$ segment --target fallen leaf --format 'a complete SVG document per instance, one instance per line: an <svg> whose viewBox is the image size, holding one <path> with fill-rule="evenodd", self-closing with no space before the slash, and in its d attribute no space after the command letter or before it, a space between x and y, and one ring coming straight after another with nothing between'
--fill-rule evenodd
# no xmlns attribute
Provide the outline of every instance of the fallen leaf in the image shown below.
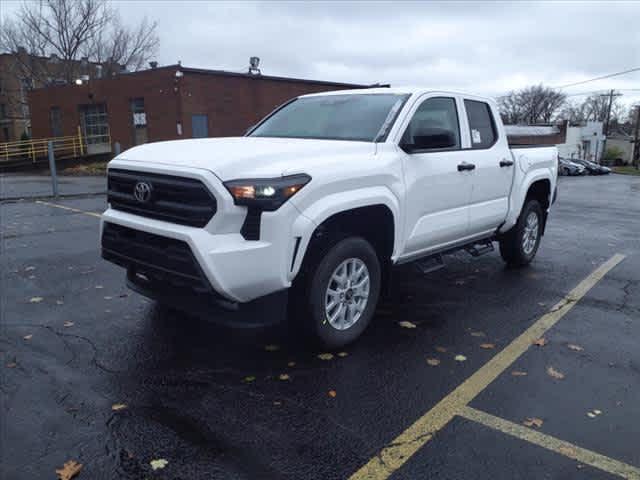
<svg viewBox="0 0 640 480"><path fill-rule="evenodd" d="M402 321L398 322L398 325L404 328L412 329L417 327L416 326L414 323L407 321Z"/></svg>
<svg viewBox="0 0 640 480"><path fill-rule="evenodd" d="M465 280L456 280L455 283L455 285L461 286L465 284L466 283Z"/></svg>
<svg viewBox="0 0 640 480"><path fill-rule="evenodd" d="M280 401L273 401L273 405L274 405L278 406L282 404L282 402Z"/></svg>
<svg viewBox="0 0 640 480"><path fill-rule="evenodd" d="M543 424L543 420L533 417L531 417L526 419L523 423L525 426L532 427L540 428Z"/></svg>
<svg viewBox="0 0 640 480"><path fill-rule="evenodd" d="M332 398L334 398L338 395L337 394L335 390L332 390L328 391L328 396Z"/></svg>
<svg viewBox="0 0 640 480"><path fill-rule="evenodd" d="M471 332L471 335L475 337L484 337L487 335L483 332L479 331L474 331L476 332Z"/></svg>
<svg viewBox="0 0 640 480"><path fill-rule="evenodd" d="M290 363L289 361L287 365L290 367L294 367L296 364L296 362L291 361Z"/></svg>
<svg viewBox="0 0 640 480"><path fill-rule="evenodd" d="M287 374L280 374L279 377L280 380L285 381L290 379L290 376Z"/></svg>
<svg viewBox="0 0 640 480"><path fill-rule="evenodd" d="M36 267L32 266L27 266L25 269L25 271L31 271L35 270Z"/></svg>
<svg viewBox="0 0 640 480"><path fill-rule="evenodd" d="M270 344L269 345L265 345L264 349L267 351L272 352L278 351L280 347L278 346L280 345Z"/></svg>
<svg viewBox="0 0 640 480"><path fill-rule="evenodd" d="M562 454L571 458L575 458L577 454L576 450L570 447L566 446L560 446L557 450Z"/></svg>
<svg viewBox="0 0 640 480"><path fill-rule="evenodd" d="M482 343L481 345L480 343L480 348L487 349L493 349L495 348L495 344L489 343Z"/></svg>
<svg viewBox="0 0 640 480"><path fill-rule="evenodd" d="M348 354L347 352L340 352L337 354L339 357L343 357L343 358L349 355Z"/></svg>
<svg viewBox="0 0 640 480"><path fill-rule="evenodd" d="M526 376L528 375L527 372L521 371L512 371L511 374L513 376Z"/></svg>
<svg viewBox="0 0 640 480"><path fill-rule="evenodd" d="M431 366L437 366L440 364L440 360L435 358L428 358L427 360L427 364Z"/></svg>
<svg viewBox="0 0 640 480"><path fill-rule="evenodd" d="M594 413L597 415L603 414L602 413L602 411L597 409L594 409L593 412Z"/></svg>
<svg viewBox="0 0 640 480"><path fill-rule="evenodd" d="M64 322L63 326L66 327L70 327L74 326L74 322L69 321L65 321L67 322Z"/></svg>
<svg viewBox="0 0 640 480"><path fill-rule="evenodd" d="M103 286L101 285L97 285L96 284L95 289L103 289Z"/></svg>
<svg viewBox="0 0 640 480"><path fill-rule="evenodd" d="M329 353L322 353L316 356L319 358L319 359L327 361L333 359L333 354Z"/></svg>
<svg viewBox="0 0 640 480"><path fill-rule="evenodd" d="M104 299L106 300L110 300L114 297L110 296L104 296Z"/></svg>
<svg viewBox="0 0 640 480"><path fill-rule="evenodd" d="M558 379L562 379L566 376L564 374L556 370L551 366L550 365L547 369L547 371L548 375L554 378Z"/></svg>
<svg viewBox="0 0 640 480"><path fill-rule="evenodd" d="M538 302L538 305L541 306L546 306L546 303L542 302Z"/></svg>
<svg viewBox="0 0 640 480"><path fill-rule="evenodd" d="M155 459L150 461L150 464L153 470L164 469L169 462L165 459Z"/></svg>
<svg viewBox="0 0 640 480"><path fill-rule="evenodd" d="M463 362L467 360L467 357L463 355L459 354L454 357L454 360L459 362Z"/></svg>
<svg viewBox="0 0 640 480"><path fill-rule="evenodd" d="M43 301L43 297L33 297L29 300L30 302L31 303L39 303Z"/></svg>
<svg viewBox="0 0 640 480"><path fill-rule="evenodd" d="M117 411L122 410L127 408L127 405L122 403L115 403L117 404L113 404L111 408L112 408L113 411Z"/></svg>
<svg viewBox="0 0 640 480"><path fill-rule="evenodd" d="M125 298L129 296L131 294L127 293L123 293L119 295L119 298Z"/></svg>
<svg viewBox="0 0 640 480"><path fill-rule="evenodd" d="M445 347L437 346L436 345L435 350L441 353L444 353L448 350Z"/></svg>
<svg viewBox="0 0 640 480"><path fill-rule="evenodd" d="M70 480L78 474L82 468L83 465L73 460L68 460L70 461L65 462L63 468L55 471L58 476L58 480Z"/></svg>
<svg viewBox="0 0 640 480"><path fill-rule="evenodd" d="M23 338L24 340L28 340L32 339L33 335L31 334L27 334L29 335L25 335Z"/></svg>
<svg viewBox="0 0 640 480"><path fill-rule="evenodd" d="M547 340L543 337L541 337L534 341L533 340L533 344L537 346L544 346L547 344Z"/></svg>
<svg viewBox="0 0 640 480"><path fill-rule="evenodd" d="M58 305L62 305L65 303L61 300L56 300L56 304Z"/></svg>
<svg viewBox="0 0 640 480"><path fill-rule="evenodd" d="M11 362L6 365L7 368L15 368L17 365L17 363L13 362Z"/></svg>
<svg viewBox="0 0 640 480"><path fill-rule="evenodd" d="M256 377L254 376L248 376L244 378L243 381L249 383L255 381Z"/></svg>
<svg viewBox="0 0 640 480"><path fill-rule="evenodd" d="M587 416L591 418L595 418L597 416L594 413L590 412L589 413L588 411Z"/></svg>
<svg viewBox="0 0 640 480"><path fill-rule="evenodd" d="M583 347L580 346L575 344L568 344L567 346L570 350L577 351L582 351L584 350Z"/></svg>

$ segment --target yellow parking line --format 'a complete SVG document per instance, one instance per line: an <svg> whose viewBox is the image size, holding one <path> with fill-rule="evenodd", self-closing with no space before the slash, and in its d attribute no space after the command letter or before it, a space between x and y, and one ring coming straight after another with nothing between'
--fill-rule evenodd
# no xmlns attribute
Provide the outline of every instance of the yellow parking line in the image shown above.
<svg viewBox="0 0 640 480"><path fill-rule="evenodd" d="M592 451L585 449L543 433L475 409L467 406L460 411L459 415L464 418L547 449L609 473L629 479L640 479L640 469Z"/></svg>
<svg viewBox="0 0 640 480"><path fill-rule="evenodd" d="M42 204L48 206L62 209L77 213L79 213L100 218L102 215L94 212L86 211L79 209L62 205L57 204L44 201L37 200L36 203Z"/></svg>
<svg viewBox="0 0 640 480"><path fill-rule="evenodd" d="M527 350L534 340L540 337L555 324L594 286L612 269L624 259L624 255L616 254L604 263L583 280L547 313L448 395L393 440L350 477L351 480L374 479L385 479L398 469L456 415L497 377L508 368Z"/></svg>

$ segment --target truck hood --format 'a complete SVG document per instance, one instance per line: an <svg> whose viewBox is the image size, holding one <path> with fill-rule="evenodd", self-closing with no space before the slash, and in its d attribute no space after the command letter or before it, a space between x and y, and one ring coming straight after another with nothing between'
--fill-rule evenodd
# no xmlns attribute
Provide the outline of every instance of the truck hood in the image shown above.
<svg viewBox="0 0 640 480"><path fill-rule="evenodd" d="M205 169L211 171L223 181L245 178L264 178L299 173L312 173L315 168L325 168L330 164L338 164L347 156L362 154L371 156L375 151L375 144L370 142L280 138L240 137L193 139L150 143L132 148L119 155L116 159L143 163L146 162Z"/></svg>

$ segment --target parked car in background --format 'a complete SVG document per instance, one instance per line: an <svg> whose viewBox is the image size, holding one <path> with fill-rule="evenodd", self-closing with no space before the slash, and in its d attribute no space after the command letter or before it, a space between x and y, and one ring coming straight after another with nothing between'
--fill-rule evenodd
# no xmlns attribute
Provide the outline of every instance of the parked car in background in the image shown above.
<svg viewBox="0 0 640 480"><path fill-rule="evenodd" d="M585 166L574 162L565 158L559 157L559 174L567 176L574 176L583 175L587 173Z"/></svg>
<svg viewBox="0 0 640 480"><path fill-rule="evenodd" d="M590 175L598 175L609 174L611 171L611 169L605 166L597 164L593 162L587 160L577 159L572 159L571 161L580 165L584 167Z"/></svg>

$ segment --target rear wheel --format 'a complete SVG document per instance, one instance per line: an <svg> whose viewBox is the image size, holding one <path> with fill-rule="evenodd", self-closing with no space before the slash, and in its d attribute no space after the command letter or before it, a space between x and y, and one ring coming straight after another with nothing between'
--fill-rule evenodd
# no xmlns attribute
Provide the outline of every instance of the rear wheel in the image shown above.
<svg viewBox="0 0 640 480"><path fill-rule="evenodd" d="M306 288L299 293L302 297L298 313L304 315L307 330L316 341L325 347L334 348L342 347L358 338L371 321L379 298L381 279L381 269L379 260L375 250L369 242L360 237L349 237L338 241L325 250L308 269L301 280Z"/></svg>
<svg viewBox="0 0 640 480"><path fill-rule="evenodd" d="M518 267L527 265L532 261L536 254L539 246L542 234L543 218L543 212L540 204L537 200L531 199L526 202L523 208L517 223L510 231L506 233L500 241L500 252L502 257L508 265Z"/></svg>

